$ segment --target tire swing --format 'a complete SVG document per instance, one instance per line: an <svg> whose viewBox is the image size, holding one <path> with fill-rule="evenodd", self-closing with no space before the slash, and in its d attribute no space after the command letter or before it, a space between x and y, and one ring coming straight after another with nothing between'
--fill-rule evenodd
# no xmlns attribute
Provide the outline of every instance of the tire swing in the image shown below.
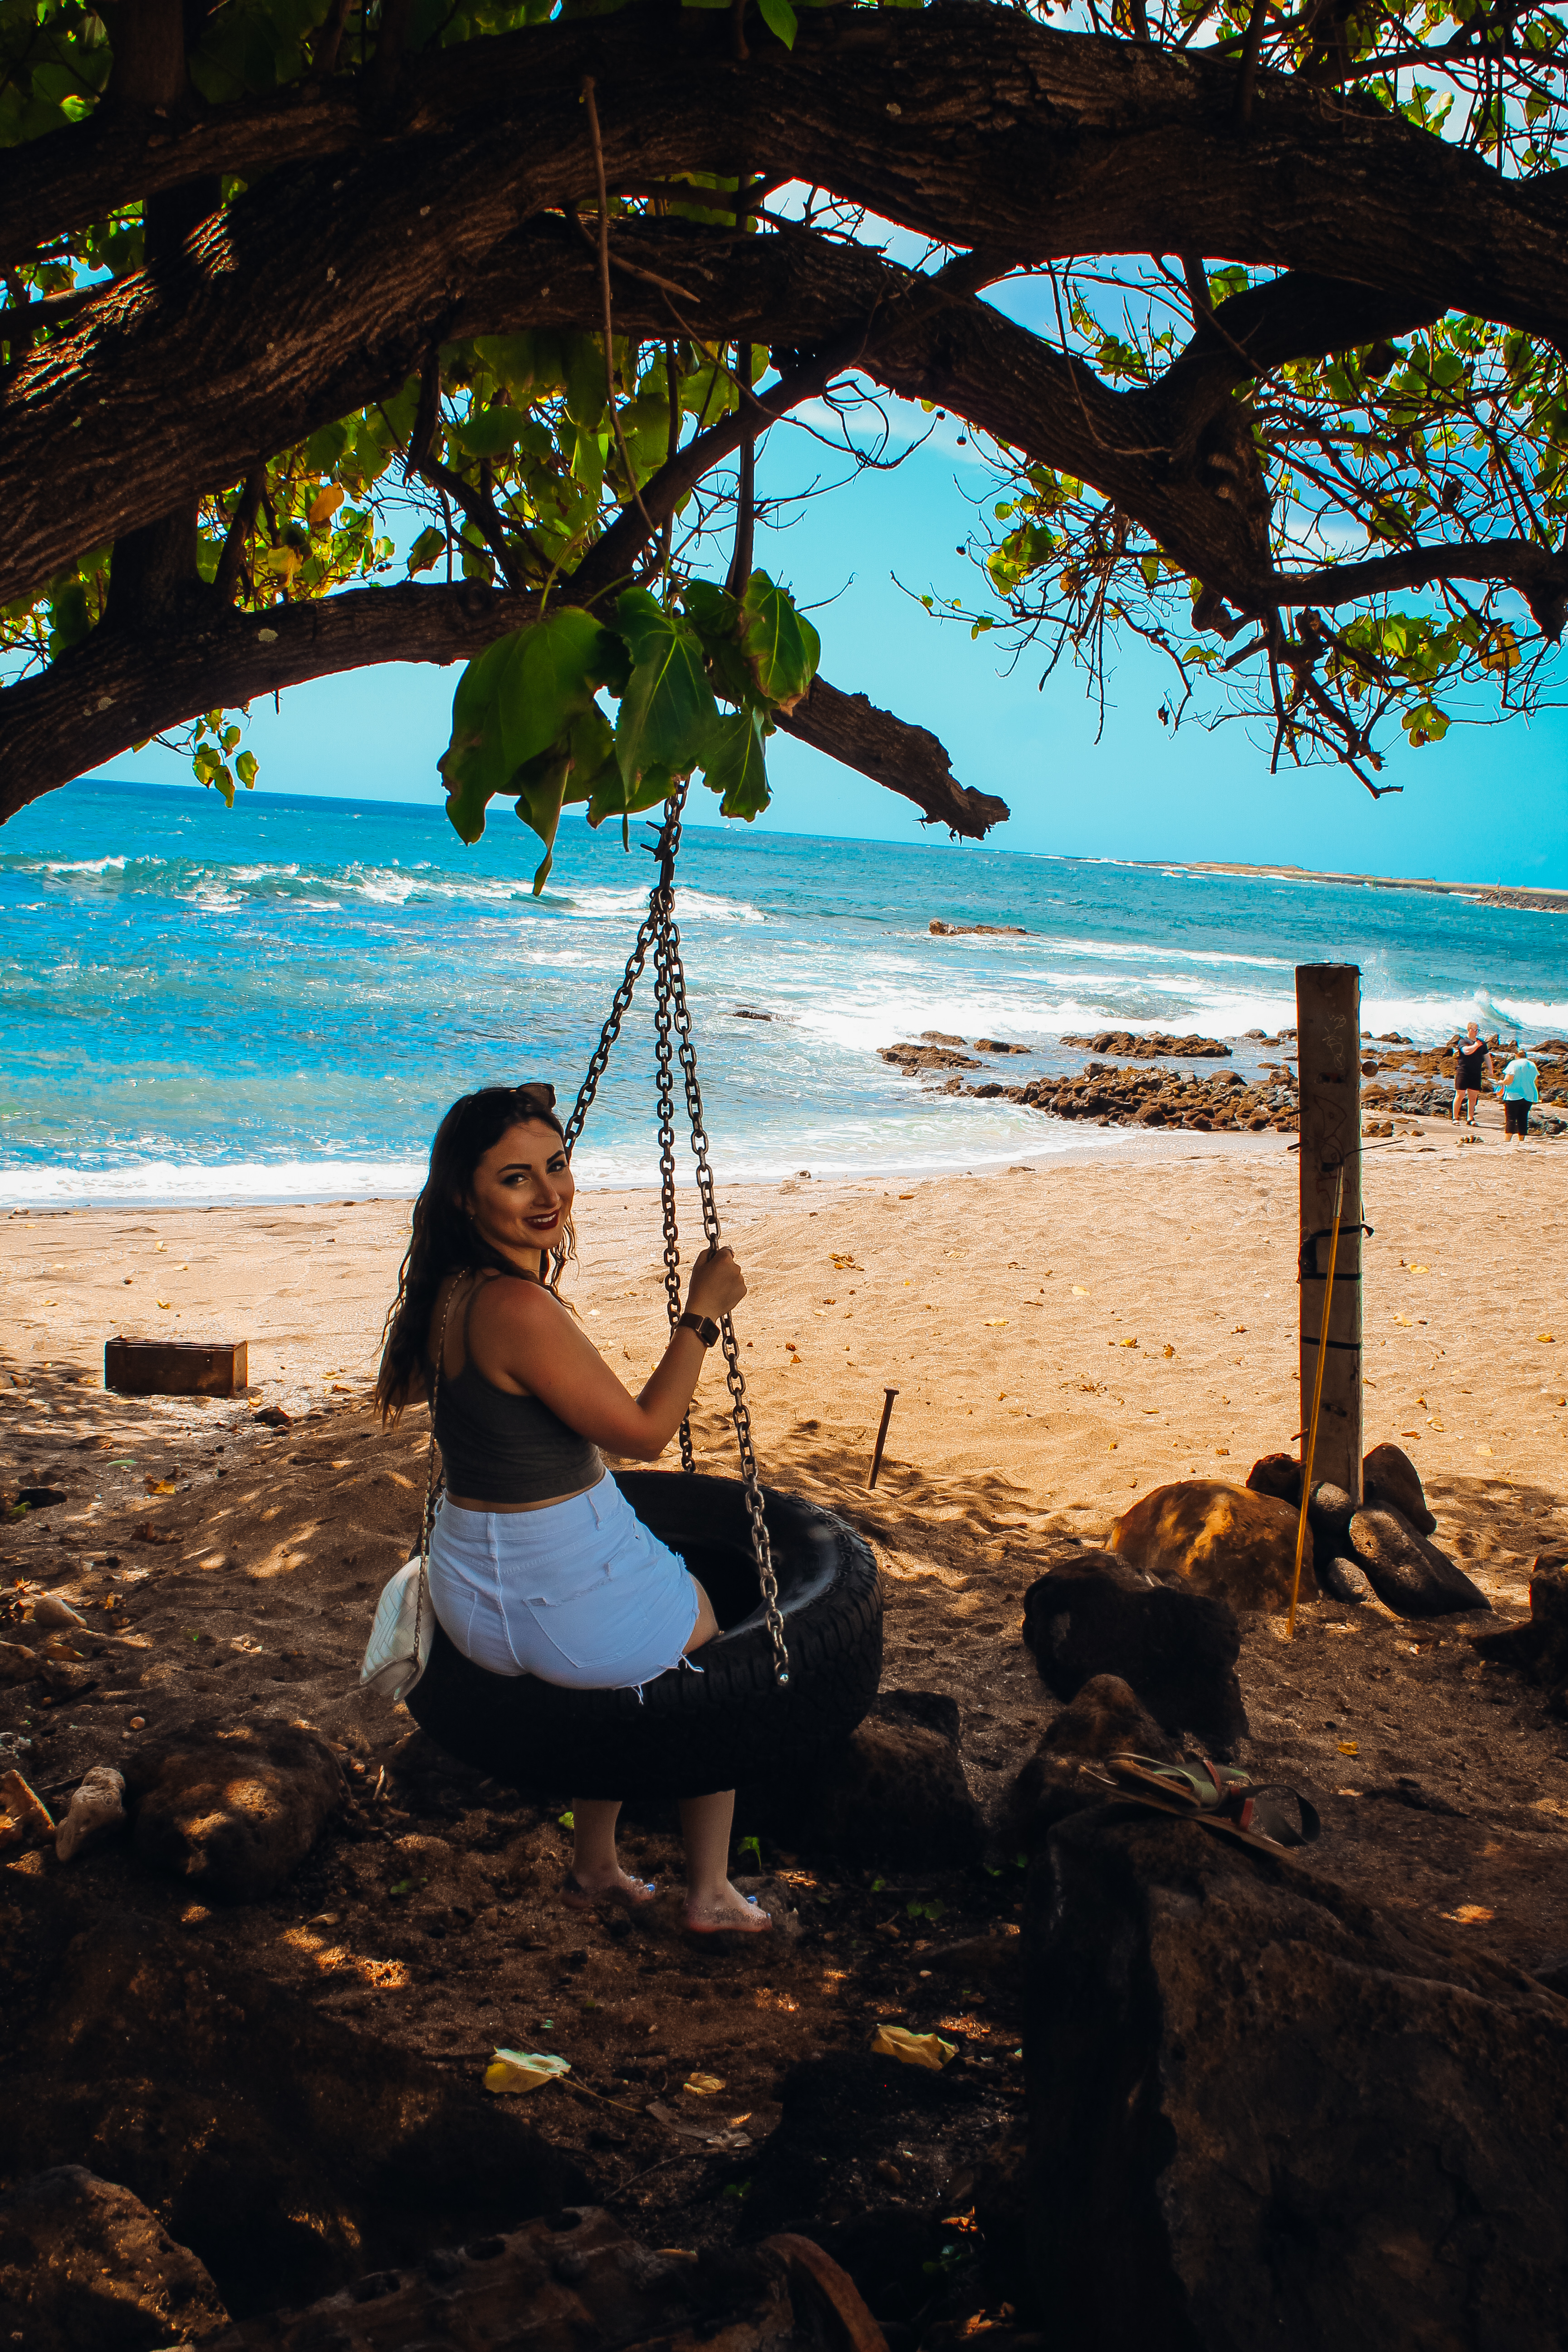
<svg viewBox="0 0 1568 2352"><path fill-rule="evenodd" d="M680 1423L681 1471L614 1474L637 1516L680 1557L708 1591L722 1630L692 1660L636 1690L574 1691L529 1675L498 1677L468 1661L437 1623L429 1664L405 1702L416 1722L445 1749L494 1779L522 1790L606 1798L700 1795L798 1767L808 1753L850 1733L868 1711L881 1678L882 1612L878 1570L868 1546L844 1520L806 1500L759 1485L742 1370L730 1316L720 1323L740 1463L738 1480L696 1473L689 1417ZM651 900L564 1132L569 1156L579 1138L650 949L654 956L657 1086L667 1302L672 1331L681 1311L675 1182L673 1057L682 1071L706 1244L716 1245L721 1234L672 897L685 785L666 803Z"/></svg>

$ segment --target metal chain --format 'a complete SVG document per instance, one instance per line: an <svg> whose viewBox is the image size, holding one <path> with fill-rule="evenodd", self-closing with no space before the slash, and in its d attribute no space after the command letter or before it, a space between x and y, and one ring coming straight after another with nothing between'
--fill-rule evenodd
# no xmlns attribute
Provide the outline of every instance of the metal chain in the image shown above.
<svg viewBox="0 0 1568 2352"><path fill-rule="evenodd" d="M684 782L665 803L664 822L655 853L659 866L650 902L564 1132L568 1157L581 1134L648 953L654 950L656 986L655 1028L666 1293L672 1333L680 1314L679 1236L675 1197L672 1037L682 1072L705 1238L710 1248L720 1245L720 1229L677 923L673 914L674 872L687 785ZM789 1685L790 1666L752 1433L745 1383L731 1318L721 1317L721 1336L750 1530L778 1686ZM689 1415L680 1423L682 1469L695 1471Z"/></svg>

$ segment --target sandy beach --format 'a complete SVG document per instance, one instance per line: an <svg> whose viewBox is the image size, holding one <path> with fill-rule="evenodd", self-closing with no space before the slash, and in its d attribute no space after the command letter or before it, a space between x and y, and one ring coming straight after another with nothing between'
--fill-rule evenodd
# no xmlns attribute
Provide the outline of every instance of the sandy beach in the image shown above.
<svg viewBox="0 0 1568 2352"><path fill-rule="evenodd" d="M683 1945L673 1808L632 1804L622 1850L661 1890L645 1917L585 1920L561 1904L569 1791L515 1794L447 1758L401 1708L361 1694L357 1671L376 1591L416 1541L428 1426L422 1411L385 1434L366 1408L409 1203L15 1215L0 1223L5 1318L0 1481L64 1496L0 1527L16 1639L46 1590L84 1612L70 1695L0 1688L0 1742L57 1809L89 1768L191 1733L305 1721L337 1743L346 1803L308 1859L265 1900L222 1905L115 1842L83 1864L30 1850L2 1872L21 1937L65 1905L79 1951L105 1955L90 1984L38 1959L13 2027L50 2087L18 2103L22 2169L69 2160L119 2097L48 2038L96 2003L139 2019L133 2111L166 2131L167 2081L186 2079L184 1985L229 1986L257 2032L193 2095L264 2158L279 2037L308 2071L374 2062L468 2096L495 2046L558 2052L573 2072L530 2116L652 2245L764 2227L852 2228L868 2208L937 2214L1024 2130L1023 1976L1016 1965L1026 1832L1013 1784L1061 1709L1017 1636L1027 1586L1155 1484L1197 1475L1244 1480L1254 1457L1291 1444L1296 1411L1297 1166L1285 1139L1133 1138L1110 1155L983 1177L723 1189L721 1210L752 1285L738 1318L763 1478L837 1510L870 1542L883 1576L883 1703L946 1710L973 1828L970 1860L822 1850L805 1822L792 1849L742 1798L738 1850L779 1927L764 1955ZM1468 1142L1433 1122L1367 1150L1367 1443L1393 1437L1418 1462L1443 1544L1489 1596L1493 1612L1413 1623L1381 1607L1309 1601L1289 1644L1279 1617L1244 1617L1238 1673L1250 1730L1233 1755L1258 1782L1299 1789L1323 1817L1313 1869L1430 1935L1527 1969L1568 1948L1568 1752L1542 1693L1476 1656L1470 1635L1521 1616L1532 1556L1566 1547L1563 1171L1552 1146ZM664 1329L655 1194L584 1194L574 1298L611 1362L640 1382ZM824 2126L788 2103L891 2020L963 2051L957 2133L898 2101ZM103 1339L167 1330L249 1341L251 1394L202 1404L105 1395ZM677 2112L692 2069L722 2084L739 2152L715 2158ZM720 1368L709 1366L696 1428L703 1465L730 1466ZM900 1390L879 1486L864 1484L885 1386ZM310 2194L358 2229L329 2149ZM342 2266L400 2260L404 2243L365 2239ZM174 1987L168 2015L142 2021L146 1981ZM875 2262L832 2238L879 2295Z"/></svg>
<svg viewBox="0 0 1568 2352"><path fill-rule="evenodd" d="M1256 1455L1289 1445L1296 1430L1296 1160L1278 1138L1245 1149L1175 1137L1131 1144L1124 1155L991 1176L720 1189L721 1215L751 1285L737 1320L763 1470L785 1484L863 1475L887 1386L899 1389L879 1493L888 1507L960 1512L999 1541L1055 1529L1100 1533L1135 1495L1175 1476L1244 1476ZM1367 1150L1366 1443L1394 1438L1416 1459L1435 1509L1464 1517L1454 1543L1472 1572L1516 1592L1531 1552L1568 1528L1560 1482L1568 1370L1568 1227L1552 1146L1464 1143L1433 1120L1420 1132ZM290 1413L363 1401L407 1232L405 1201L314 1207L17 1213L0 1223L0 1276L12 1378L49 1364L80 1399L101 1384L103 1340L117 1334L248 1340L252 1406L279 1402ZM578 1212L580 1265L567 1287L601 1349L635 1389L659 1350L664 1314L657 1195L584 1192ZM43 1462L52 1419L14 1390L5 1435L7 1471ZM102 1399L100 1407L178 1431L235 1410ZM719 1465L729 1436L716 1363L700 1391L701 1445ZM694 1195L681 1197L682 1233L700 1232Z"/></svg>

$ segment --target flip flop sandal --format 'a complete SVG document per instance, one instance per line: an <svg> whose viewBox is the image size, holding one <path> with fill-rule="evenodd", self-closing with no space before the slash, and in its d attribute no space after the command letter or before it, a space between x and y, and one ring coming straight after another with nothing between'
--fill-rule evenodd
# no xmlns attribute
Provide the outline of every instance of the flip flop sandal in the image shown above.
<svg viewBox="0 0 1568 2352"><path fill-rule="evenodd" d="M656 1883L635 1881L631 1886L606 1888L596 1892L582 1887L569 1872L559 1888L559 1898L564 1906L577 1912L589 1912L606 1903L618 1905L629 1910L638 1910L654 1900L658 1891Z"/></svg>
<svg viewBox="0 0 1568 2352"><path fill-rule="evenodd" d="M1247 1773L1201 1758L1194 1766L1174 1766L1138 1755L1125 1754L1106 1759L1106 1783L1155 1810L1194 1821L1222 1835L1270 1851L1288 1850L1314 1842L1321 1832L1321 1816L1300 1792L1288 1788L1255 1787ZM1281 1795L1292 1801L1300 1816L1299 1827L1274 1799Z"/></svg>
<svg viewBox="0 0 1568 2352"><path fill-rule="evenodd" d="M700 1940L716 1937L731 1936L749 1939L772 1932L773 1924L770 1914L763 1913L762 1917L765 1924L762 1927L743 1927L737 1921L730 1925L723 1924L701 1925L687 1920L684 1924L684 1932L689 1937ZM759 1909L758 1899L752 1895L743 1898L755 1910Z"/></svg>

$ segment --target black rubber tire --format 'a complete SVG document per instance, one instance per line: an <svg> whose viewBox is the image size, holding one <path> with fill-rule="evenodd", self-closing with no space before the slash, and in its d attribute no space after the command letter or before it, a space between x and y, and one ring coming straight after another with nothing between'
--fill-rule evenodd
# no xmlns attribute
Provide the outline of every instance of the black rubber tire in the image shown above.
<svg viewBox="0 0 1568 2352"><path fill-rule="evenodd" d="M763 1497L791 1668L787 1685L778 1686L752 1555L742 1485L736 1480L679 1473L617 1473L617 1482L638 1517L678 1553L708 1591L724 1631L685 1666L667 1672L637 1691L575 1691L532 1677L494 1675L463 1657L437 1622L429 1664L406 1700L412 1716L432 1738L458 1759L521 1790L607 1798L691 1796L725 1789L787 1769L856 1728L876 1698L881 1669L882 1607L878 1570L868 1546L846 1522L806 1500L765 1487Z"/></svg>

